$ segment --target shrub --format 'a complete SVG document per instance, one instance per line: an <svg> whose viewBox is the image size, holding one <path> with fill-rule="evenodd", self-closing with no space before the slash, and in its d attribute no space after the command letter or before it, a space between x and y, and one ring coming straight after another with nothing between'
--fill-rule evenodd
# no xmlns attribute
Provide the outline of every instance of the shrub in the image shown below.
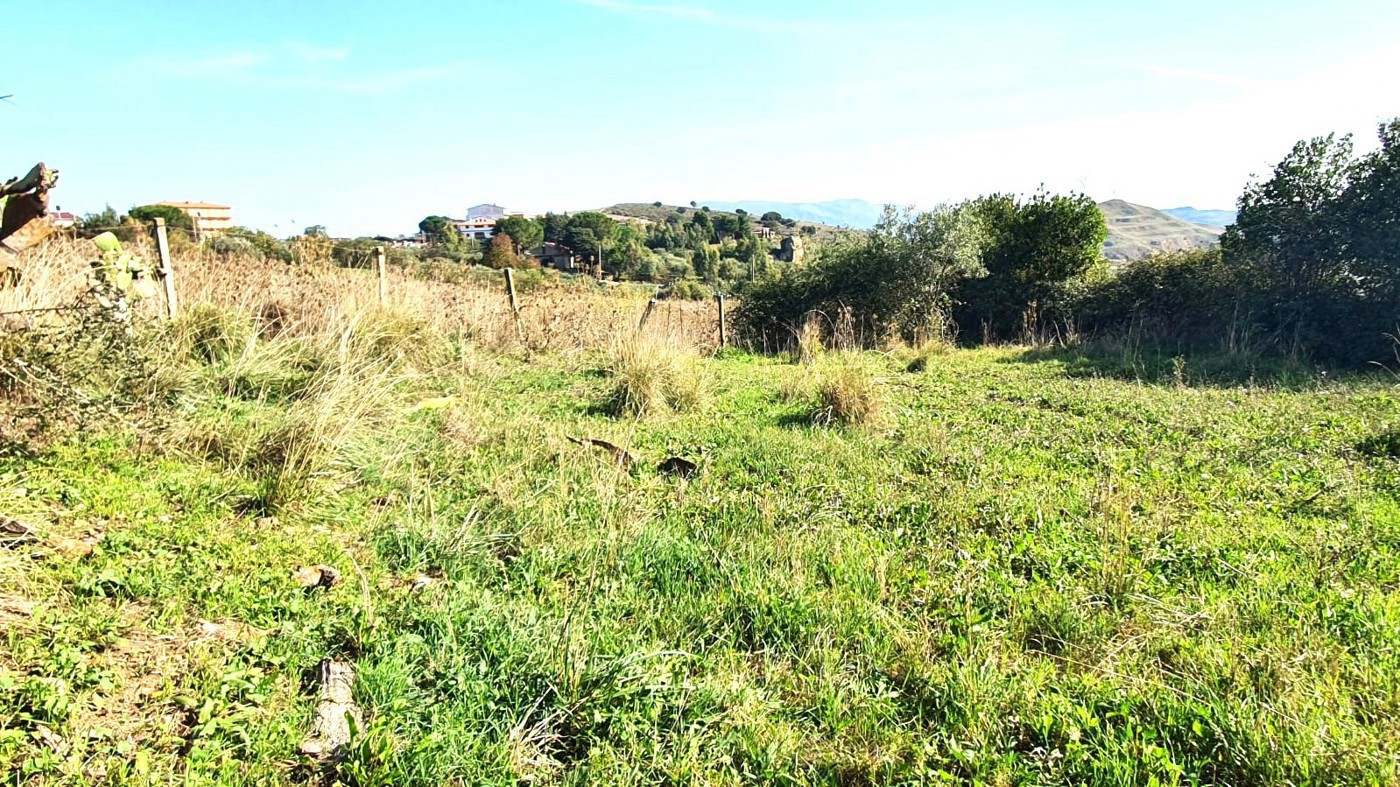
<svg viewBox="0 0 1400 787"><path fill-rule="evenodd" d="M181 355L206 363L226 362L240 354L257 335L257 327L254 321L245 314L237 313L208 304L200 303L186 309L170 327L174 345Z"/></svg>
<svg viewBox="0 0 1400 787"><path fill-rule="evenodd" d="M714 297L714 290L702 283L693 279L683 279L675 282L669 288L662 292L661 297L682 300L696 301L709 299Z"/></svg>
<svg viewBox="0 0 1400 787"><path fill-rule="evenodd" d="M1063 308L1066 316L1075 318L1080 330L1102 335L1135 329L1160 343L1176 343L1198 349L1217 348L1231 330L1252 321L1248 302L1240 297L1246 283L1240 270L1225 264L1218 248L1156 255L1126 265L1113 276L1082 284L1077 290L1067 292Z"/></svg>
<svg viewBox="0 0 1400 787"><path fill-rule="evenodd" d="M852 337L881 337L894 330L907 337L947 322L953 289L963 280L986 274L980 260L985 241L982 221L967 203L919 213L888 208L875 230L822 245L804 264L789 269L786 275L748 288L735 320L750 343L781 347L792 340L791 329L810 311L851 315ZM837 345L844 344L838 329Z"/></svg>

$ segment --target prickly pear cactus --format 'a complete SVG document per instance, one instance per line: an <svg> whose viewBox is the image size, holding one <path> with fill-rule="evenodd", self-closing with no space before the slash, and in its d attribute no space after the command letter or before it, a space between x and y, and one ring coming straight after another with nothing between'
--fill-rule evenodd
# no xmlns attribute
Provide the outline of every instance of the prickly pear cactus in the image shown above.
<svg viewBox="0 0 1400 787"><path fill-rule="evenodd" d="M129 301L153 297L156 293L155 286L148 274L148 268L138 257L124 250L118 238L110 232L105 232L93 239L95 244L101 252L101 256L92 262L92 271L89 277L89 291L100 305L116 320L126 320L130 314Z"/></svg>

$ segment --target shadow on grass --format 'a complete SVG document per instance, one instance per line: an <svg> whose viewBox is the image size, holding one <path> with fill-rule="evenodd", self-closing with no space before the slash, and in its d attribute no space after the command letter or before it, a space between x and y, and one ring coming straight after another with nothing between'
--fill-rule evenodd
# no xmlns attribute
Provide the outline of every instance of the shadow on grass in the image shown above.
<svg viewBox="0 0 1400 787"><path fill-rule="evenodd" d="M1107 351L1090 348L1049 347L1045 348L1027 348L1001 359L1001 363L1050 363L1060 365L1067 377L1098 377L1151 384L1212 388L1253 386L1299 390L1320 388L1335 376L1327 368L1289 357L1273 355L1235 355L1223 353L1196 353L1160 347Z"/></svg>
<svg viewBox="0 0 1400 787"><path fill-rule="evenodd" d="M775 420L776 425L789 428L805 428L810 429L815 427L813 415L810 411L802 409L787 411L777 416Z"/></svg>

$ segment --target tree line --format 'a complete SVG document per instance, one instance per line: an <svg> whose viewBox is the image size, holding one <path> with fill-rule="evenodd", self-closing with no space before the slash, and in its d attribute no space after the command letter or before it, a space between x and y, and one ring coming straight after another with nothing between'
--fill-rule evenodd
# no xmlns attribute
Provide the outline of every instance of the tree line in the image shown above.
<svg viewBox="0 0 1400 787"><path fill-rule="evenodd" d="M1238 216L1216 249L1158 255L1111 270L1100 254L1106 231L1102 214L1087 196L1038 193L1028 198L997 194L923 212L889 209L871 232L820 248L809 263L749 288L737 318L753 342L782 347L810 315L847 315L861 325L869 342L886 336L957 338L964 342L1016 340L1034 332L1104 336L1131 332L1178 352L1254 349L1347 366L1396 360L1400 346L1400 118L1380 125L1378 148L1357 156L1351 137L1333 135L1302 141L1264 178L1251 181L1238 201Z"/></svg>
<svg viewBox="0 0 1400 787"><path fill-rule="evenodd" d="M528 252L545 242L565 246L587 266L598 266L602 273L615 278L669 284L691 279L731 290L745 283L768 278L774 270L770 244L757 237L755 226L789 228L797 224L775 212L763 215L756 223L746 212L718 213L704 207L693 210L678 208L662 220L653 222L620 221L596 210L569 214L550 213L534 218L511 216L497 220L492 240L484 244L461 236L449 218L428 216L419 225L424 237L436 250L476 249L481 253L479 261L491 267L529 267Z"/></svg>

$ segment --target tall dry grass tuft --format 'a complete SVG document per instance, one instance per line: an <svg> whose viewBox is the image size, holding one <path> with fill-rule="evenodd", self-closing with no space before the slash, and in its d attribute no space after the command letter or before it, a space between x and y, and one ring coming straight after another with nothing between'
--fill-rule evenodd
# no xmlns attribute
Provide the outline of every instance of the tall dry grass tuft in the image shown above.
<svg viewBox="0 0 1400 787"><path fill-rule="evenodd" d="M707 398L707 388L699 370L698 359L694 353L646 335L630 335L616 342L609 357L607 370L611 378L611 387L606 404L606 409L614 415L640 417L662 411L684 411L698 409Z"/></svg>
<svg viewBox="0 0 1400 787"><path fill-rule="evenodd" d="M451 362L446 339L410 318L373 309L326 326L326 332L316 337L265 337L238 320L248 316L237 312L220 315L213 306L191 310L186 322L191 358L201 363L206 378L216 383L210 393L224 396L206 403L206 417L190 419L176 441L245 473L255 483L257 507L267 513L310 505L318 495L332 488L341 471L349 468L350 449L357 441L386 438L402 411L397 401L404 382L439 369L432 364ZM256 407L276 398L278 407Z"/></svg>
<svg viewBox="0 0 1400 787"><path fill-rule="evenodd" d="M809 365L814 364L826 350L825 346L820 314L812 312L806 315L800 327L794 331L797 351L796 359L799 363Z"/></svg>
<svg viewBox="0 0 1400 787"><path fill-rule="evenodd" d="M925 337L913 345L902 349L895 355L904 361L906 370L911 373L921 373L927 371L933 367L936 358L946 355L953 349L953 345L945 340L940 336Z"/></svg>
<svg viewBox="0 0 1400 787"><path fill-rule="evenodd" d="M817 404L812 416L813 422L819 425L862 425L874 423L881 411L882 403L878 382L866 367L854 358L844 355L840 360L820 373L817 386Z"/></svg>

